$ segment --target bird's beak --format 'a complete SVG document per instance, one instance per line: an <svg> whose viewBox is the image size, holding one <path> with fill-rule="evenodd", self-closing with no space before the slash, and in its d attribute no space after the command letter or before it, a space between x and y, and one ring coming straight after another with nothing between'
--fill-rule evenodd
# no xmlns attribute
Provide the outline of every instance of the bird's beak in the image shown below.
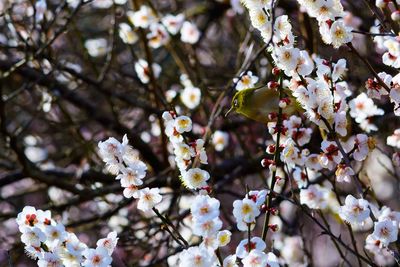
<svg viewBox="0 0 400 267"><path fill-rule="evenodd" d="M225 113L225 117L227 117L234 109L234 108L232 105L231 108Z"/></svg>

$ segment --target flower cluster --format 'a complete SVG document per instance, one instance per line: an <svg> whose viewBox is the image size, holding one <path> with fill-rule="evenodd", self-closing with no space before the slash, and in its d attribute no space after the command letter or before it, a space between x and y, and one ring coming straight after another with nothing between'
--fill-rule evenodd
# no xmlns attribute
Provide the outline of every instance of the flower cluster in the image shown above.
<svg viewBox="0 0 400 267"><path fill-rule="evenodd" d="M256 223L256 219L260 214L260 210L266 199L267 192L265 189L260 191L250 191L247 195L243 200L235 200L233 203L233 214L236 220L237 224L237 228L241 231L248 231L249 227L253 229Z"/></svg>
<svg viewBox="0 0 400 267"><path fill-rule="evenodd" d="M116 232L109 233L107 237L97 241L96 248L90 248L77 237L74 233L68 232L63 224L52 219L50 211L37 210L33 207L27 205L18 215L16 220L19 227L19 231L22 233L21 240L24 243L26 252L32 259L37 260L38 266L62 266L71 267L75 266L98 267L109 267L112 261L111 256L117 244L118 238Z"/></svg>
<svg viewBox="0 0 400 267"><path fill-rule="evenodd" d="M207 164L207 155L204 148L204 142L202 139L198 139L192 142L188 143L185 140L183 134L192 130L192 122L190 118L186 116L178 116L173 112L164 112L163 117L165 124L165 132L172 144L175 157L176 164L180 171L183 184L190 189L201 189L207 185L207 181L210 177L208 172L200 168L190 168L196 159L200 164Z"/></svg>
<svg viewBox="0 0 400 267"><path fill-rule="evenodd" d="M244 6L248 9L250 17L251 23L260 33L265 43L267 43L270 41L272 34L272 15L271 11L272 7L271 5L271 1L266 0L260 1L247 0L243 0L242 2Z"/></svg>
<svg viewBox="0 0 400 267"><path fill-rule="evenodd" d="M352 32L352 28L347 26L344 21L345 14L343 10L343 6L339 0L319 0L315 1L303 0L298 0L299 4L304 7L310 17L314 17L318 21L319 29L322 39L326 44L330 44L334 47L338 49L341 45L346 44L351 42L353 38Z"/></svg>
<svg viewBox="0 0 400 267"><path fill-rule="evenodd" d="M112 137L108 138L106 141L98 142L99 152L103 160L106 164L107 169L112 173L117 175L115 179L120 180L121 185L124 189L123 194L126 198L132 198L139 199L137 207L143 211L151 210L154 206L161 202L162 198L158 188L153 188L143 187L143 179L146 175L147 167L145 163L138 158L137 154L128 143L128 139L126 135L124 135L122 143Z"/></svg>

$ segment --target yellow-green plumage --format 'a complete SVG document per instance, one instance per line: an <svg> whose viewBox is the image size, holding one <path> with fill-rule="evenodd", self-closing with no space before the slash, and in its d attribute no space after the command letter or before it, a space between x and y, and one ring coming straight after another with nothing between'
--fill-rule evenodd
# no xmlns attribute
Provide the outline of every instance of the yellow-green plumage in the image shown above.
<svg viewBox="0 0 400 267"><path fill-rule="evenodd" d="M266 86L261 87L245 89L237 92L232 99L231 109L227 112L234 111L251 119L260 122L265 123L269 123L268 115L272 112L278 112L279 108L279 92L276 90L270 89ZM302 112L302 108L292 96L289 96L291 103L284 109L284 113L291 115L297 112Z"/></svg>

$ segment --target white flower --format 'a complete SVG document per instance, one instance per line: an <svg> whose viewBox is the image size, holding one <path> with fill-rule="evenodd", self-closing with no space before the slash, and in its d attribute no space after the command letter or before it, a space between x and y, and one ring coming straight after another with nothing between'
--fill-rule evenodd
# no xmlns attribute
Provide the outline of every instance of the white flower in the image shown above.
<svg viewBox="0 0 400 267"><path fill-rule="evenodd" d="M181 28L183 24L185 18L183 14L179 14L175 16L171 14L168 14L161 19L161 20L163 24L169 32L173 35L177 34Z"/></svg>
<svg viewBox="0 0 400 267"><path fill-rule="evenodd" d="M345 205L340 207L339 212L339 216L345 221L351 224L361 224L370 216L369 203L369 202L363 199L357 199L352 196L353 195L348 195L345 200Z"/></svg>
<svg viewBox="0 0 400 267"><path fill-rule="evenodd" d="M239 267L239 266L236 262L237 258L235 254L231 255L230 255L226 257L223 261L223 267Z"/></svg>
<svg viewBox="0 0 400 267"><path fill-rule="evenodd" d="M300 192L300 203L306 205L311 209L324 209L327 205L326 199L325 196L326 193L324 189L319 185L311 185L306 189L301 189Z"/></svg>
<svg viewBox="0 0 400 267"><path fill-rule="evenodd" d="M195 219L192 227L193 233L193 234L204 237L215 236L216 236L217 232L222 228L222 222L217 216L216 218L208 220L202 221L204 220L198 221Z"/></svg>
<svg viewBox="0 0 400 267"><path fill-rule="evenodd" d="M98 39L94 39L86 40L84 44L85 47L90 56L95 57L100 57L106 54L108 50L108 47L107 40L103 38L96 38Z"/></svg>
<svg viewBox="0 0 400 267"><path fill-rule="evenodd" d="M161 202L162 198L163 197L159 194L160 190L157 188L148 189L150 188L144 188L139 191L139 200L137 206L138 209L141 210L145 212L151 209L156 205Z"/></svg>
<svg viewBox="0 0 400 267"><path fill-rule="evenodd" d="M321 144L321 149L325 152L321 155L320 160L321 165L332 170L335 166L335 165L340 163L342 159L342 155L339 150L335 142L324 140Z"/></svg>
<svg viewBox="0 0 400 267"><path fill-rule="evenodd" d="M346 136L347 134L347 122L346 113L347 112L343 111L335 114L335 130L338 134L342 136Z"/></svg>
<svg viewBox="0 0 400 267"><path fill-rule="evenodd" d="M142 83L147 84L150 80L150 72L148 62L142 59L139 59L138 62L135 63L135 70L138 76ZM154 78L158 78L161 72L161 67L157 63L153 63L152 66L152 70L154 77Z"/></svg>
<svg viewBox="0 0 400 267"><path fill-rule="evenodd" d="M239 78L234 78L233 81L236 85L235 89L238 91L242 91L241 90L255 87L255 85L258 81L260 79L256 76L250 71L249 71L245 74L246 73L241 73L239 76Z"/></svg>
<svg viewBox="0 0 400 267"><path fill-rule="evenodd" d="M367 157L370 150L370 145L372 146L371 149L373 149L373 141L371 142L367 135L363 134L357 134L354 140L354 147L353 158L358 161L362 161ZM372 137L371 140L373 140Z"/></svg>
<svg viewBox="0 0 400 267"><path fill-rule="evenodd" d="M388 246L391 242L395 242L397 240L398 232L398 226L395 222L386 219L386 220L381 221L377 222L374 223L374 230L372 234L375 238L381 242L383 246Z"/></svg>
<svg viewBox="0 0 400 267"><path fill-rule="evenodd" d="M392 135L387 137L386 144L387 142L387 145L395 147L400 149L400 128L398 129L396 129Z"/></svg>
<svg viewBox="0 0 400 267"><path fill-rule="evenodd" d="M237 221L243 221L246 223L252 223L255 219L260 213L260 212L259 208L253 200L246 198L242 200L235 200L233 203L233 214Z"/></svg>
<svg viewBox="0 0 400 267"><path fill-rule="evenodd" d="M322 167L320 163L320 156L316 154L310 154L307 158L305 163L306 167L312 170L318 171L322 169Z"/></svg>
<svg viewBox="0 0 400 267"><path fill-rule="evenodd" d="M197 195L191 206L191 211L192 215L198 222L210 220L215 218L219 216L219 211L220 203L217 199L209 197L208 195Z"/></svg>
<svg viewBox="0 0 400 267"><path fill-rule="evenodd" d="M252 8L249 10L250 20L252 25L256 28L261 31L264 29L272 26L270 19L266 13L262 8L258 7L259 8Z"/></svg>
<svg viewBox="0 0 400 267"><path fill-rule="evenodd" d="M203 164L208 164L208 159L204 146L204 140L202 139L197 139L193 145L191 145L195 147L196 157L198 157L200 159L200 163Z"/></svg>
<svg viewBox="0 0 400 267"><path fill-rule="evenodd" d="M185 267L189 266L196 267L209 267L214 266L215 262L214 256L207 249L203 247L197 247L191 247L187 249L182 251L179 255L179 267Z"/></svg>
<svg viewBox="0 0 400 267"><path fill-rule="evenodd" d="M275 49L276 59L277 66L284 70L286 74L287 73L295 69L298 63L300 55L300 50L297 48L293 48L287 47L281 46L283 47L278 47Z"/></svg>
<svg viewBox="0 0 400 267"><path fill-rule="evenodd" d="M121 179L121 186L124 187L128 187L132 185L138 186L143 184L142 178L143 179L146 175L146 171L147 167L144 164L139 166L141 167L136 168L132 166L133 167L122 168L121 170L121 174L119 174L116 178L117 180ZM142 166L144 165L144 169Z"/></svg>
<svg viewBox="0 0 400 267"><path fill-rule="evenodd" d="M218 247L218 241L217 237L213 234L214 235L210 235L203 237L203 240L200 246L205 248L211 251L215 251Z"/></svg>
<svg viewBox="0 0 400 267"><path fill-rule="evenodd" d="M339 182L345 182L350 183L351 181L351 176L355 175L355 174L352 168L343 164L339 164L337 168L335 173L336 177L336 180Z"/></svg>
<svg viewBox="0 0 400 267"><path fill-rule="evenodd" d="M45 227L45 232L48 241L55 241L64 242L67 237L67 233L63 224L59 223L55 225L49 225Z"/></svg>
<svg viewBox="0 0 400 267"><path fill-rule="evenodd" d="M190 146L184 143L173 143L174 150L174 154L175 154L177 160L181 160L190 161L190 159L196 155L194 150L193 147Z"/></svg>
<svg viewBox="0 0 400 267"><path fill-rule="evenodd" d="M134 32L130 25L126 23L123 23L119 24L119 36L125 44L132 44L136 43L138 39L138 35Z"/></svg>
<svg viewBox="0 0 400 267"><path fill-rule="evenodd" d="M199 40L200 36L200 32L195 24L188 21L185 21L182 26L181 31L180 29L181 37L181 41L186 43L193 44L194 44Z"/></svg>
<svg viewBox="0 0 400 267"><path fill-rule="evenodd" d="M146 36L148 40L149 46L155 49L156 49L167 43L168 43L169 39L170 39L169 35L167 31L163 25L159 23L154 23L150 25L150 31Z"/></svg>
<svg viewBox="0 0 400 267"><path fill-rule="evenodd" d="M148 7L144 5L142 5L138 11L134 12L132 11L128 11L127 14L129 21L136 27L147 28L153 23L157 20L156 19L155 15L152 10Z"/></svg>
<svg viewBox="0 0 400 267"><path fill-rule="evenodd" d="M83 253L86 259L83 263L83 266L88 267L107 267L111 264L112 260L112 259L108 254L108 252L106 248L102 247L98 247L95 249L86 249Z"/></svg>
<svg viewBox="0 0 400 267"><path fill-rule="evenodd" d="M352 32L352 28L346 26L343 20L339 19L340 20L336 20L330 27L331 41L334 48L338 48L342 45L351 42L353 38Z"/></svg>
<svg viewBox="0 0 400 267"><path fill-rule="evenodd" d="M258 191L254 190L248 192L248 198L249 198L255 202L258 207L261 207L265 202L267 194L267 190L262 190Z"/></svg>
<svg viewBox="0 0 400 267"><path fill-rule="evenodd" d="M212 144L213 144L216 151L222 151L228 145L229 141L229 134L226 132L220 131L218 130L214 132L212 139Z"/></svg>
<svg viewBox="0 0 400 267"><path fill-rule="evenodd" d="M175 119L174 124L175 130L179 133L190 132L192 129L192 122L190 118L186 116L180 116Z"/></svg>
<svg viewBox="0 0 400 267"><path fill-rule="evenodd" d="M396 224L400 226L400 212L394 211L392 211L389 207L383 206L381 210L378 217L378 221L382 221L387 219L392 221L396 222Z"/></svg>
<svg viewBox="0 0 400 267"><path fill-rule="evenodd" d="M37 263L38 265L38 267L50 267L48 266L55 267L62 267L64 266L63 262L58 254L49 252L45 252L43 258L39 259Z"/></svg>
<svg viewBox="0 0 400 267"><path fill-rule="evenodd" d="M381 99L381 96L388 95L389 93L381 84L376 78L373 79L369 78L365 84L366 90L367 88L367 93L368 97L379 99ZM378 73L378 75L381 79L387 86L389 89L391 86L392 80L392 76L383 72Z"/></svg>
<svg viewBox="0 0 400 267"><path fill-rule="evenodd" d="M180 98L183 104L190 109L194 109L195 108L200 104L201 98L201 91L199 88L195 87L187 87L181 92L180 97Z"/></svg>
<svg viewBox="0 0 400 267"><path fill-rule="evenodd" d="M335 82L341 78L345 73L348 69L346 67L346 60L344 59L340 59L336 62L338 63L333 64L332 81Z"/></svg>
<svg viewBox="0 0 400 267"><path fill-rule="evenodd" d="M292 26L289 20L287 15L284 15L277 17L274 24L274 43L278 43L283 40L287 38L288 36L292 34Z"/></svg>
<svg viewBox="0 0 400 267"><path fill-rule="evenodd" d="M296 68L296 72L300 75L305 76L309 75L314 69L314 63L309 55L307 51L303 50L301 51L300 52L300 56L299 56Z"/></svg>
<svg viewBox="0 0 400 267"><path fill-rule="evenodd" d="M71 233L68 233L68 236L65 242L66 253L68 253L69 258L72 258L71 256L73 256L72 262L73 261L78 260L79 262L82 257L82 254L87 247L87 245L82 242L77 238L75 234ZM62 255L64 259L66 255Z"/></svg>
<svg viewBox="0 0 400 267"><path fill-rule="evenodd" d="M117 232L113 231L108 234L106 238L100 239L96 242L97 247L103 247L106 249L107 249L109 255L111 256L117 244L119 238L117 236Z"/></svg>
<svg viewBox="0 0 400 267"><path fill-rule="evenodd" d="M36 210L34 207L30 206L25 206L22 211L17 216L17 217L16 221L20 228L20 229L23 227L28 226L32 227L38 224L44 224L48 225L51 224L51 212L49 211Z"/></svg>
<svg viewBox="0 0 400 267"><path fill-rule="evenodd" d="M349 102L350 112L351 117L355 118L356 122L360 123L364 120L370 117L378 115L383 115L384 111L381 109L377 108L372 99L368 98L368 96L364 93L359 94L355 99L353 99Z"/></svg>
<svg viewBox="0 0 400 267"><path fill-rule="evenodd" d="M260 238L258 237L254 237L250 239L250 246L247 238L242 240L239 244L236 249L236 256L240 258L245 258L248 254L249 256L249 251L251 251L256 250L261 252L261 251L265 250L266 246L265 242Z"/></svg>
<svg viewBox="0 0 400 267"><path fill-rule="evenodd" d="M21 241L26 245L36 247L40 247L41 243L46 241L46 236L40 228L36 226L32 227L29 227L25 226L27 227L22 227L20 230L22 234L21 237Z"/></svg>
<svg viewBox="0 0 400 267"><path fill-rule="evenodd" d="M395 68L399 68L400 66L400 43L394 38L387 38L383 43L383 47L387 49L388 50L387 52L383 54L382 59L383 63L389 66L391 66Z"/></svg>
<svg viewBox="0 0 400 267"><path fill-rule="evenodd" d="M184 174L182 178L185 185L186 186L190 189L199 189L207 185L206 181L210 178L210 176L208 172L199 168L194 168L190 169Z"/></svg>
<svg viewBox="0 0 400 267"><path fill-rule="evenodd" d="M307 177L306 173L301 170L300 168L296 167L295 166L293 173L293 177L297 184L298 188L306 188L308 184Z"/></svg>
<svg viewBox="0 0 400 267"><path fill-rule="evenodd" d="M302 165L301 159L302 159L300 151L297 147L295 142L290 138L288 138L284 144L284 148L280 154L281 160L289 165L289 167L293 168L296 164L301 165Z"/></svg>
<svg viewBox="0 0 400 267"><path fill-rule="evenodd" d="M231 240L232 233L228 230L222 230L224 231L219 231L217 236L218 244L219 247L223 247L229 244Z"/></svg>
<svg viewBox="0 0 400 267"><path fill-rule="evenodd" d="M263 267L267 266L272 267L279 267L279 265L277 257L272 253L265 254L264 252L257 250L252 250L242 261L243 265L247 267Z"/></svg>
<svg viewBox="0 0 400 267"><path fill-rule="evenodd" d="M134 198L138 198L140 197L140 193L138 187L132 184L127 187L124 188L123 193L123 194L125 198L129 198L133 197Z"/></svg>
<svg viewBox="0 0 400 267"><path fill-rule="evenodd" d="M381 242L378 238L378 237L373 234L369 234L366 239L365 249L366 248L368 250L373 253L378 253L382 250L382 246L383 247Z"/></svg>

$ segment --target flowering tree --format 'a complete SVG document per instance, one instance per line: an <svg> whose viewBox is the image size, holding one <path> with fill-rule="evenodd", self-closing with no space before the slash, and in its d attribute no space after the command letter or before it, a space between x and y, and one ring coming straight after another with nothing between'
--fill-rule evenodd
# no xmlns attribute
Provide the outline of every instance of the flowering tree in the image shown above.
<svg viewBox="0 0 400 267"><path fill-rule="evenodd" d="M398 233L400 225L400 140L400 12L398 0L242 0L172 1L113 0L2 0L0 4L0 246L1 266L211 266L270 266L395 266L400 264Z"/></svg>

